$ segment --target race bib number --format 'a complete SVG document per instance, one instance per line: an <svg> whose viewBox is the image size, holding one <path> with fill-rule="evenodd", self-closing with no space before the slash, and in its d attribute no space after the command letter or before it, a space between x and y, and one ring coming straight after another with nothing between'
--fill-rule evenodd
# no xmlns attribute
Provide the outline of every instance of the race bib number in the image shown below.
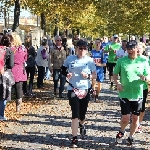
<svg viewBox="0 0 150 150"><path fill-rule="evenodd" d="M80 99L81 99L85 98L87 94L87 90L83 90L73 89L74 92L76 96Z"/></svg>
<svg viewBox="0 0 150 150"><path fill-rule="evenodd" d="M94 58L94 62L97 63L101 63L101 58Z"/></svg>

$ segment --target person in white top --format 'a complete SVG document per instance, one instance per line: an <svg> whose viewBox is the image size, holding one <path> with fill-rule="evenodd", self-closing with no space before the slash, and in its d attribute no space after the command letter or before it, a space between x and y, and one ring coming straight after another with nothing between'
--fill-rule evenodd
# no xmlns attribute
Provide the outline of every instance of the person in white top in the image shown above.
<svg viewBox="0 0 150 150"><path fill-rule="evenodd" d="M35 60L36 62L36 64L38 68L38 72L37 83L37 87L39 88L43 88L43 81L45 73L45 67L48 67L49 55L47 50L48 48L48 44L47 39L43 39L42 41L42 45L41 46L37 51L37 55Z"/></svg>
<svg viewBox="0 0 150 150"><path fill-rule="evenodd" d="M127 42L128 41L124 40L122 41L122 45L120 49L116 51L116 59L118 59L124 56L127 56L128 55L126 49Z"/></svg>

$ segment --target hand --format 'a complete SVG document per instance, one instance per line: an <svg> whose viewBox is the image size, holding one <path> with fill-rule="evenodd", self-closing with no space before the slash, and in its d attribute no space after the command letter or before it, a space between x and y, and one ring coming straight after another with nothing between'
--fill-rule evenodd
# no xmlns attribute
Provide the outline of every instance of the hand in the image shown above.
<svg viewBox="0 0 150 150"><path fill-rule="evenodd" d="M101 64L100 63L96 63L96 66L101 66Z"/></svg>
<svg viewBox="0 0 150 150"><path fill-rule="evenodd" d="M51 73L53 73L53 69L49 69Z"/></svg>
<svg viewBox="0 0 150 150"><path fill-rule="evenodd" d="M69 79L72 77L72 73L68 73L67 76L68 80Z"/></svg>
<svg viewBox="0 0 150 150"><path fill-rule="evenodd" d="M82 71L81 74L83 78L87 79L88 78L88 74Z"/></svg>
<svg viewBox="0 0 150 150"><path fill-rule="evenodd" d="M3 67L0 71L0 75L3 75L4 73L4 69Z"/></svg>
<svg viewBox="0 0 150 150"><path fill-rule="evenodd" d="M119 91L123 91L123 86L121 84L117 84L117 90Z"/></svg>
<svg viewBox="0 0 150 150"><path fill-rule="evenodd" d="M141 80L145 81L145 76L143 75L137 75L139 76Z"/></svg>

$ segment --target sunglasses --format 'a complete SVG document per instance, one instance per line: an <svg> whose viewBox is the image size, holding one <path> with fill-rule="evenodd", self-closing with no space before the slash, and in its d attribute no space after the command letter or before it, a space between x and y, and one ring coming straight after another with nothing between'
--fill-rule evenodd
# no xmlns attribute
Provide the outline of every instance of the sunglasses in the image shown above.
<svg viewBox="0 0 150 150"><path fill-rule="evenodd" d="M79 50L87 50L87 47L79 47Z"/></svg>
<svg viewBox="0 0 150 150"><path fill-rule="evenodd" d="M59 41L63 41L61 40L56 40Z"/></svg>

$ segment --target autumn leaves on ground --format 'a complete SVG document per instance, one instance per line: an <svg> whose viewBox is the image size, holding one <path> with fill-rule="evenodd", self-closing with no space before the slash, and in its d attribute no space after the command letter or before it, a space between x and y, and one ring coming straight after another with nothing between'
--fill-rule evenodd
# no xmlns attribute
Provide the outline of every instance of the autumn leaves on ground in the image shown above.
<svg viewBox="0 0 150 150"><path fill-rule="evenodd" d="M24 120L23 117L26 116L33 114L36 116L40 115L41 111L45 111L45 115L51 116L53 117L57 116L59 117L61 116L70 118L71 114L70 112L70 108L68 104L68 101L64 100L56 99L53 97L53 82L51 81L46 81L44 85L46 86L42 90L36 89L34 91L36 95L36 96L31 98L25 97L24 97L21 111L18 113L15 112L16 107L15 106L15 97L14 95L12 96L13 98L12 102L8 103L6 109L6 117L7 117L9 121L4 122L0 122L0 139L4 139L5 135L12 135L14 131L13 130L6 131L8 130L4 130L4 127L8 127L12 128L12 126L20 128L22 128L21 125L21 120ZM103 104L101 101L99 108L101 108L102 109L98 111L101 112L102 112L105 107L106 109L106 106L105 105L103 109ZM149 113L150 109L150 101L148 96L148 101L147 106L149 110L147 110L147 113ZM94 107L98 104L91 103L93 104L90 104L90 108L97 109ZM21 134L25 134L25 132L29 132L28 131L27 127ZM60 128L60 125L62 124L56 124L53 126ZM60 132L66 132L65 129L65 127L61 127L64 129ZM98 118L97 117L99 116L96 116L95 120L96 122L96 117L98 120L102 120ZM53 108L56 107L55 112L53 112ZM91 118L88 116L86 117L90 120ZM6 148L0 147L0 149L4 149ZM9 138L7 139L6 137L6 140L9 140ZM90 115L88 111L87 116L88 114ZM106 105L110 105L108 104L106 103ZM55 113L60 112L57 114ZM32 124L35 122L33 121L34 122L30 124ZM96 136L96 133L95 135L92 136ZM19 137L19 132L18 135Z"/></svg>

